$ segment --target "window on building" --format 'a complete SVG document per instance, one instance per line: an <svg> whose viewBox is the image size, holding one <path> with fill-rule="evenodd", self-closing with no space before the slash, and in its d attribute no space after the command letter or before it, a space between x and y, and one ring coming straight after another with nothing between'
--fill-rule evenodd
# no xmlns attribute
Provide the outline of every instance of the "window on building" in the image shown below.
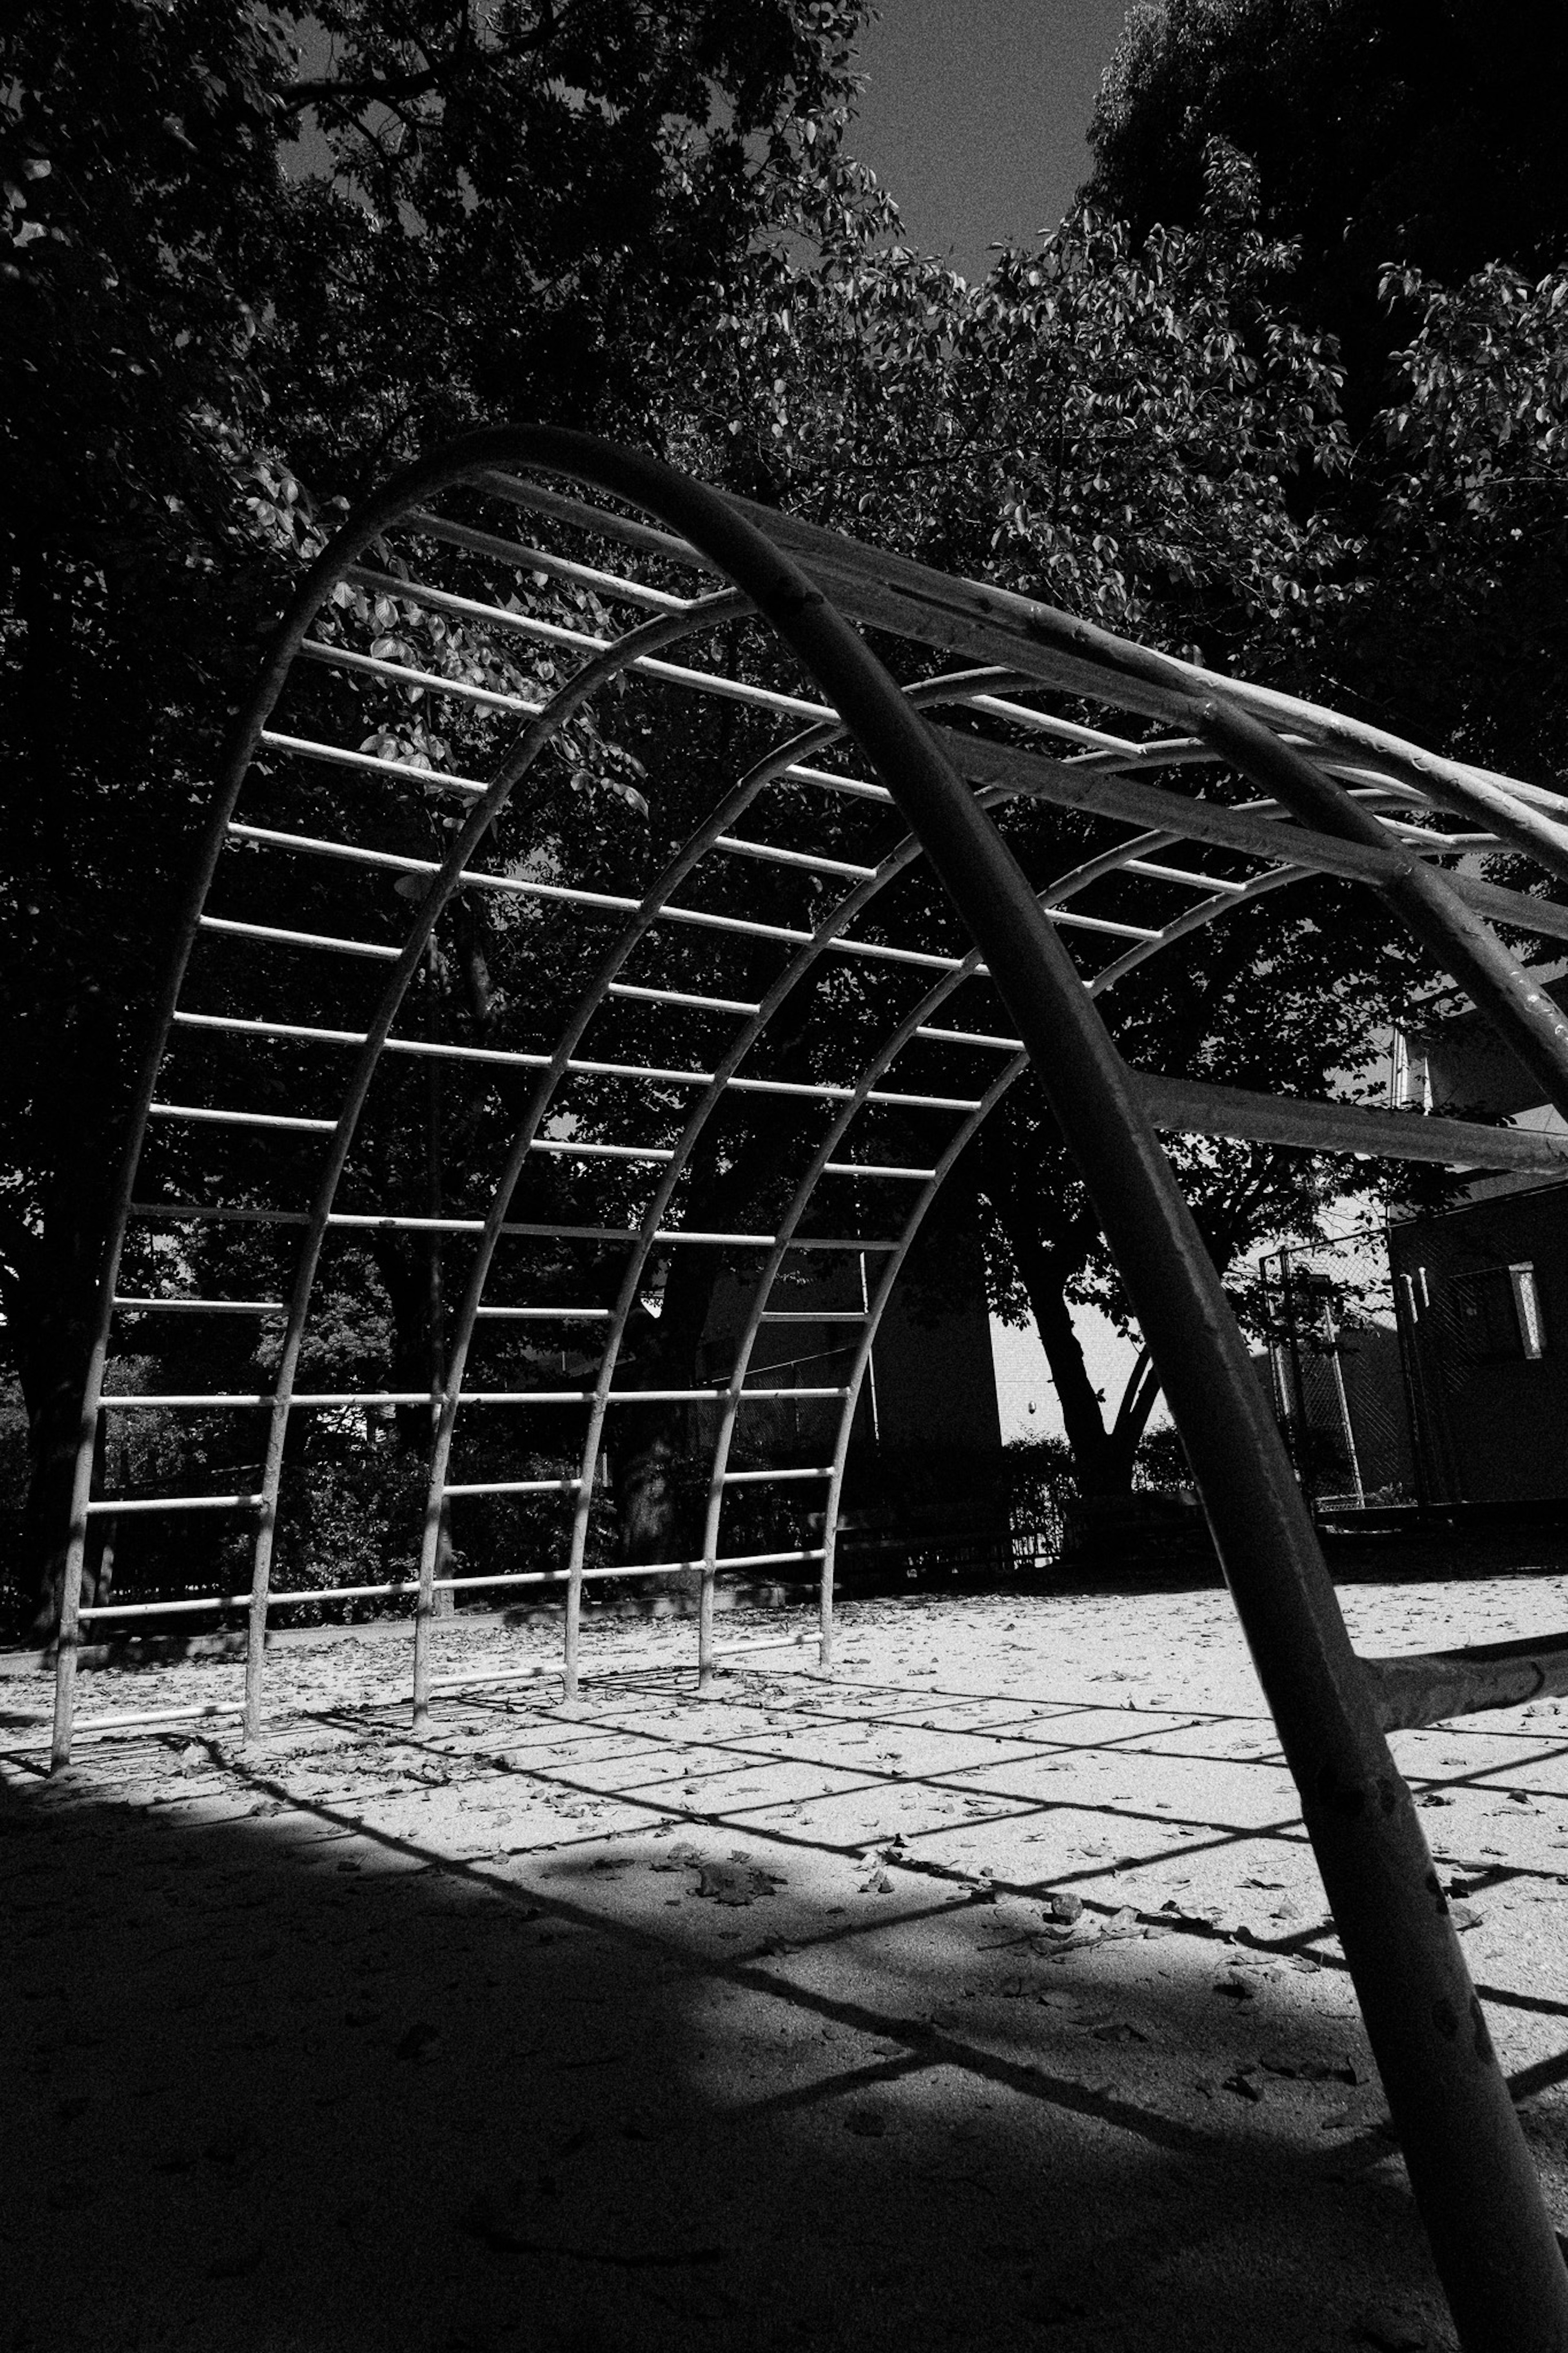
<svg viewBox="0 0 1568 2353"><path fill-rule="evenodd" d="M1480 1361L1538 1360L1545 1355L1544 1326L1533 1263L1518 1262L1468 1272L1453 1278L1451 1294L1460 1345Z"/></svg>

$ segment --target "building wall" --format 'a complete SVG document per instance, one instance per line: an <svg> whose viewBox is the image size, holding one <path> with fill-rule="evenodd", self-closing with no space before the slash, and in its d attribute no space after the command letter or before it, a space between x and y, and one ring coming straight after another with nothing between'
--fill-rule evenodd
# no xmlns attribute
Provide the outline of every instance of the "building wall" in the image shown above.
<svg viewBox="0 0 1568 2353"><path fill-rule="evenodd" d="M1478 1201L1440 1216L1413 1220L1390 1229L1390 1254L1425 1501L1518 1501L1568 1496L1568 1186L1560 1183Z"/></svg>
<svg viewBox="0 0 1568 2353"><path fill-rule="evenodd" d="M966 1220L947 1239L941 1292L926 1289L912 1273L898 1281L874 1344L870 1379L863 1388L855 1427L855 1442L897 1452L929 1447L999 1451L1001 1434L979 1229ZM753 1380L772 1367L778 1386L833 1386L845 1380L862 1331L858 1324L826 1321L763 1324L750 1364ZM799 1313L860 1310L881 1271L879 1261L836 1257L774 1294L774 1304ZM839 1410L835 1400L780 1404L768 1422L764 1407L747 1412L745 1432L771 1451L792 1451L797 1440L831 1442ZM751 1298L750 1287L731 1278L717 1286L702 1345L702 1376L717 1378L728 1372Z"/></svg>

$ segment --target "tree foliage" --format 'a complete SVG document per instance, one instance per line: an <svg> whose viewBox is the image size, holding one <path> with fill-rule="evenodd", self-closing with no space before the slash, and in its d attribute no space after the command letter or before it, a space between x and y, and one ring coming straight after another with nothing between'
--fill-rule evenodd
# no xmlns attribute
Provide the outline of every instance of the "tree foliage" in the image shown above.
<svg viewBox="0 0 1568 2353"><path fill-rule="evenodd" d="M1142 230L1156 221L1191 223L1200 211L1206 143L1219 136L1255 162L1269 230L1300 241L1302 265L1295 299L1302 317L1339 337L1348 372L1347 412L1359 437L1382 404L1392 336L1377 294L1382 271L1397 263L1454 283L1497 260L1531 274L1560 260L1568 216L1568 155L1562 139L1558 97L1568 65L1568 21L1553 10L1454 0L1139 0L1103 80L1089 137L1094 162L1087 193Z"/></svg>
<svg viewBox="0 0 1568 2353"><path fill-rule="evenodd" d="M0 388L0 718L16 811L0 882L10 1081L0 1113L0 1290L39 1459L28 1543L47 1551L70 1451L97 1251L131 1076L228 710L300 561L321 540L311 496L342 498L456 426L531 412L648 438L680 378L680 350L752 247L848 234L877 199L841 152L858 0L560 0L264 7L252 0L92 0L68 12L26 1L0 32L0 151L9 240L0 286L8 362Z"/></svg>
<svg viewBox="0 0 1568 2353"><path fill-rule="evenodd" d="M1521 767L1556 760L1563 565L1561 282L1489 265L1462 284L1420 274L1534 255L1558 205L1555 157L1530 132L1474 245L1421 121L1430 63L1404 13L1288 0L1183 0L1135 13L1097 117L1097 201L971 286L896 242L896 216L850 154L858 0L333 0L310 11L244 0L90 0L69 15L29 4L0 36L8 367L0 380L0 719L18 809L0 883L12 1082L0 1110L0 1293L34 1428L34 1555L58 1534L106 1189L138 1041L229 704L335 503L457 428L510 417L558 417L652 445L709 479L946 568L988 577L1211 665L1348 696L1426 739ZM1320 1093L1425 972L1327 883L1265 901L1122 985L1107 1005L1132 1060L1237 1085ZM644 885L766 735L747 713L708 705L679 729L636 682L562 735L505 823L508 856L621 892ZM1108 1417L1085 1372L1072 1308L1128 1313L1053 1126L1026 1083L975 1147L998 1305L1038 1317L1088 1491L1125 1482L1154 1392L1144 1372ZM478 1044L509 1044L572 1000L589 945L549 910L462 898L442 920L413 1010ZM380 1079L350 1181L410 1211L482 1201L519 1110L515 1085L403 1071ZM406 1237L377 1236L324 1282L312 1377L422 1386L439 1335L439 1265ZM410 776L395 820L407 856L438 856L450 817L431 779L494 760L500 723L321 674L321 725L397 757ZM1244 1145L1187 1145L1177 1155L1216 1261L1228 1268L1261 1233L1302 1233L1349 1171ZM353 1456L329 1421L302 1419L291 1468L300 1525L353 1527L384 1551L414 1509L424 1417L413 1413ZM345 592L325 623L355 647L514 694L549 691L554 665L388 589ZM779 1207L814 1141L806 1126L762 1116L714 1133L689 1183L693 1222L721 1229ZM1397 251L1414 259L1384 282L1398 396L1352 449L1328 293ZM889 1024L890 985L872 966L786 1008L770 1034L779 1074L825 1078ZM630 1345L649 1387L689 1381L716 1275L681 1253ZM669 1427L626 1424L622 1545L668 1550ZM395 938L406 910L388 883L367 913L338 875L270 881L279 918ZM1085 821L1031 805L1008 816L1009 838L1042 890L1084 855ZM148 1281L287 1282L256 1238L212 1233L199 1264L148 1261ZM211 1133L160 1139L157 1182L185 1198L216 1178ZM731 879L735 911L797 923L801 881L767 868ZM1501 43L1483 90L1443 102L1489 155L1511 69ZM204 1340L225 1386L266 1380L267 1330ZM887 845L851 804L798 843L859 860ZM900 888L909 926L956 945L951 909L922 869ZM628 1179L604 1163L572 1176L574 1208L616 1222ZM531 586L534 607L595 632L605 619L585 591ZM734 624L726 663L785 683L763 633ZM1479 38L1478 12L1458 0L1431 16L1436 55ZM560 1166L529 1171L539 1215L566 1206ZM300 1018L332 1018L305 975L291 980ZM283 1059L260 1084L289 1099L308 1082ZM132 1332L148 1382L174 1341ZM306 798L327 832L336 787L317 778ZM760 964L731 985L753 998L773 976Z"/></svg>
<svg viewBox="0 0 1568 2353"><path fill-rule="evenodd" d="M1292 314L1297 249L1262 226L1256 173L1232 147L1208 143L1202 208L1194 227L1135 234L1123 220L1081 206L1041 247L1005 252L976 287L897 247L752 305L716 350L692 438L692 462L710 472L738 443L741 477L771 499L900 552L1033 594L1146 642L1286 684L1315 681L1319 648L1363 609L1356 587L1364 548L1335 506L1351 465L1334 347ZM1125 1052L1146 1068L1258 1090L1321 1096L1365 1059L1369 1036L1389 1020L1427 969L1418 955L1387 944L1380 910L1329 885L1262 901L1121 984L1105 1008ZM1145 1362L1109 1408L1088 1373L1076 1309L1093 1303L1128 1331L1132 1320L1086 1196L1031 1081L991 1118L973 1155L986 1212L994 1304L1004 1316L1037 1322L1086 1493L1125 1488L1159 1388ZM1329 1202L1377 1181L1364 1164L1321 1161L1251 1145L1184 1140L1171 1147L1216 1263L1233 1271L1263 1235L1309 1233ZM1010 841L1042 890L1101 842L1080 820L1035 806L1005 817ZM742 391L748 379L770 388L748 426ZM1240 1272L1234 1292L1244 1315L1255 1303Z"/></svg>

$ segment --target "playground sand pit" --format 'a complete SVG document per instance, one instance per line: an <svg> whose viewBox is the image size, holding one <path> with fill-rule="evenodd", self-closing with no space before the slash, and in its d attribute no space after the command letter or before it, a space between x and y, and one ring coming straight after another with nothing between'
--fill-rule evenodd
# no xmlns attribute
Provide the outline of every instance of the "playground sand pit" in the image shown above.
<svg viewBox="0 0 1568 2353"><path fill-rule="evenodd" d="M353 2353L363 2347L500 2353L1021 2347L1054 2353L1321 2353L1454 2344L1286 1775L1226 1597L1203 1593L876 1601L843 1610L837 1676L816 1679L806 1648L751 1652L698 1696L689 1625L592 1625L584 1696L562 1705L549 1679L442 1694L425 1736L408 1731L406 1627L295 1636L268 1653L272 1731L242 1755L230 1723L82 1741L68 1774L45 1781L37 1745L49 1684L24 1660L0 1679L0 1870L5 1877L1 2348ZM1552 1702L1397 1738L1558 2221L1568 2222L1568 1713ZM1343 1599L1359 1647L1375 1652L1552 1630L1568 1621L1568 1579L1352 1588ZM84 1675L81 1718L234 1696L232 1660ZM442 1632L441 1673L550 1665L556 1629L462 1619ZM775 1612L731 1620L737 1641L795 1630Z"/></svg>

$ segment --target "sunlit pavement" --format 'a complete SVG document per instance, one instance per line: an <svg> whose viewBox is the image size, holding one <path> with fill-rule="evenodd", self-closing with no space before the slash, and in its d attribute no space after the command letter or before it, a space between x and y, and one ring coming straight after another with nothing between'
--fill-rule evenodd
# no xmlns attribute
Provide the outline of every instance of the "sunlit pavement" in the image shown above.
<svg viewBox="0 0 1568 2353"><path fill-rule="evenodd" d="M268 1663L278 1728L244 1756L228 1729L85 1740L68 1777L44 1780L36 1739L48 1689L37 1674L0 1677L6 1907L2 2348L360 2348L967 2347L1298 2348L1452 2343L1292 1798L1223 1594L1185 1595L878 1602L846 1611L838 1675L816 1679L805 1649L750 1653L700 1698L685 1626L594 1628L585 1695L563 1707L549 1679L445 1695L426 1738L408 1734L402 1641L355 1635L284 1645ZM1566 2218L1568 1715L1549 1703L1398 1740L1446 1880L1463 1884L1468 1952L1561 2221ZM1345 1602L1363 1648L1383 1651L1561 1625L1564 1581L1536 1577L1447 1588L1355 1588ZM84 1677L83 1719L234 1690L227 1662ZM553 1630L462 1621L445 1637L455 1670L548 1663Z"/></svg>

